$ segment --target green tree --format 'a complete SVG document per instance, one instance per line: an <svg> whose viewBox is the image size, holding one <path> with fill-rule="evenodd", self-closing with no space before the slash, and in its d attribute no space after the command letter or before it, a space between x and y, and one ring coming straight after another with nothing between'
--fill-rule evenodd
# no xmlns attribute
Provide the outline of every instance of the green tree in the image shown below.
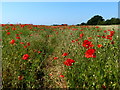
<svg viewBox="0 0 120 90"><path fill-rule="evenodd" d="M105 25L112 25L112 23L110 19L108 19L105 21Z"/></svg>
<svg viewBox="0 0 120 90"><path fill-rule="evenodd" d="M81 25L86 25L86 23L82 22Z"/></svg>
<svg viewBox="0 0 120 90"><path fill-rule="evenodd" d="M106 25L111 25L120 24L120 19L118 18L110 18L112 19L108 19L103 23Z"/></svg>
<svg viewBox="0 0 120 90"><path fill-rule="evenodd" d="M120 19L118 18L112 18L110 19L112 24L120 24Z"/></svg>
<svg viewBox="0 0 120 90"><path fill-rule="evenodd" d="M91 18L91 19L87 21L87 25L96 25L100 24L100 22L104 21L103 17L98 15L95 15L95 16Z"/></svg>

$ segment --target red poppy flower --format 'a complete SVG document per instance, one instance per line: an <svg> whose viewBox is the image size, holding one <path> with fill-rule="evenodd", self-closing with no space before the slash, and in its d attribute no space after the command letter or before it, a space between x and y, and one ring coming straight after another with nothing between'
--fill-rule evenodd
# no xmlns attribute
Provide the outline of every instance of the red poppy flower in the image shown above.
<svg viewBox="0 0 120 90"><path fill-rule="evenodd" d="M115 32L116 31L110 31L110 36L113 36Z"/></svg>
<svg viewBox="0 0 120 90"><path fill-rule="evenodd" d="M29 57L29 55L28 54L24 54L22 58L23 60L27 60Z"/></svg>
<svg viewBox="0 0 120 90"><path fill-rule="evenodd" d="M99 35L97 35L97 37L102 37Z"/></svg>
<svg viewBox="0 0 120 90"><path fill-rule="evenodd" d="M77 41L78 41L78 39L74 40Z"/></svg>
<svg viewBox="0 0 120 90"><path fill-rule="evenodd" d="M15 26L12 24L10 24L10 26Z"/></svg>
<svg viewBox="0 0 120 90"><path fill-rule="evenodd" d="M92 39L92 37L88 37L88 39Z"/></svg>
<svg viewBox="0 0 120 90"><path fill-rule="evenodd" d="M80 42L77 43L80 44Z"/></svg>
<svg viewBox="0 0 120 90"><path fill-rule="evenodd" d="M104 30L104 34L105 33L108 31Z"/></svg>
<svg viewBox="0 0 120 90"><path fill-rule="evenodd" d="M24 48L27 48L27 46L24 46Z"/></svg>
<svg viewBox="0 0 120 90"><path fill-rule="evenodd" d="M31 43L27 42L27 46L30 46L30 44Z"/></svg>
<svg viewBox="0 0 120 90"><path fill-rule="evenodd" d="M16 30L15 26L14 28L13 26L12 30Z"/></svg>
<svg viewBox="0 0 120 90"><path fill-rule="evenodd" d="M88 58L92 57L95 58L97 56L94 54L96 50L94 49L88 49L85 53L85 57Z"/></svg>
<svg viewBox="0 0 120 90"><path fill-rule="evenodd" d="M4 30L8 32L9 31L11 30Z"/></svg>
<svg viewBox="0 0 120 90"><path fill-rule="evenodd" d="M20 39L20 37L16 37L16 39Z"/></svg>
<svg viewBox="0 0 120 90"><path fill-rule="evenodd" d="M60 75L59 77L64 77L64 75Z"/></svg>
<svg viewBox="0 0 120 90"><path fill-rule="evenodd" d="M104 34L102 37L103 38L105 38Z"/></svg>
<svg viewBox="0 0 120 90"><path fill-rule="evenodd" d="M19 34L16 34L16 36L19 36Z"/></svg>
<svg viewBox="0 0 120 90"><path fill-rule="evenodd" d="M98 48L102 47L102 44L98 44L98 46L97 44Z"/></svg>
<svg viewBox="0 0 120 90"><path fill-rule="evenodd" d="M58 59L58 57L54 57L54 60Z"/></svg>
<svg viewBox="0 0 120 90"><path fill-rule="evenodd" d="M110 35L108 35L104 38L112 40L112 36Z"/></svg>
<svg viewBox="0 0 120 90"><path fill-rule="evenodd" d="M74 40L70 41L73 43L76 41Z"/></svg>
<svg viewBox="0 0 120 90"><path fill-rule="evenodd" d="M97 28L99 28L99 26L94 27Z"/></svg>
<svg viewBox="0 0 120 90"><path fill-rule="evenodd" d="M114 44L114 41L112 41L111 44Z"/></svg>
<svg viewBox="0 0 120 90"><path fill-rule="evenodd" d="M41 53L41 51L38 51L38 53Z"/></svg>
<svg viewBox="0 0 120 90"><path fill-rule="evenodd" d="M34 49L33 52L37 52L38 51Z"/></svg>
<svg viewBox="0 0 120 90"><path fill-rule="evenodd" d="M20 75L19 77L18 75L18 80L23 80L24 76Z"/></svg>
<svg viewBox="0 0 120 90"><path fill-rule="evenodd" d="M33 36L31 33L30 36Z"/></svg>
<svg viewBox="0 0 120 90"><path fill-rule="evenodd" d="M24 44L24 42L20 42L20 44Z"/></svg>
<svg viewBox="0 0 120 90"><path fill-rule="evenodd" d="M10 32L5 33L8 35L10 35Z"/></svg>
<svg viewBox="0 0 120 90"><path fill-rule="evenodd" d="M51 72L49 75L50 76L52 76Z"/></svg>
<svg viewBox="0 0 120 90"><path fill-rule="evenodd" d="M79 30L82 31L84 30Z"/></svg>
<svg viewBox="0 0 120 90"><path fill-rule="evenodd" d="M6 26L6 29L10 27Z"/></svg>
<svg viewBox="0 0 120 90"><path fill-rule="evenodd" d="M83 34L84 33L80 34L80 38L81 38L85 35Z"/></svg>
<svg viewBox="0 0 120 90"><path fill-rule="evenodd" d="M101 87L105 89L107 87L105 85L101 85L103 86Z"/></svg>
<svg viewBox="0 0 120 90"><path fill-rule="evenodd" d="M85 40L84 41L82 45L83 47L88 48L93 47L94 46L91 41Z"/></svg>
<svg viewBox="0 0 120 90"><path fill-rule="evenodd" d="M76 62L72 59L69 59L69 58L63 63L68 66L72 66L72 63Z"/></svg>
<svg viewBox="0 0 120 90"><path fill-rule="evenodd" d="M15 40L13 38L10 42L10 44L14 44L15 42Z"/></svg>
<svg viewBox="0 0 120 90"><path fill-rule="evenodd" d="M63 56L67 56L69 54L67 53L63 53L62 57Z"/></svg>

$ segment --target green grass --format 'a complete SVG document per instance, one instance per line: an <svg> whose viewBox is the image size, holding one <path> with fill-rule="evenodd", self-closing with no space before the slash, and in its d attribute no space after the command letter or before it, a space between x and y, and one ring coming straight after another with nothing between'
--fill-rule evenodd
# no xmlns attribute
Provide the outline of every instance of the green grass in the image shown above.
<svg viewBox="0 0 120 90"><path fill-rule="evenodd" d="M87 89L94 88L94 89L107 87L105 88L119 88L120 83L118 79L119 68L118 65L118 57L120 57L119 52L119 47L118 30L114 29L111 28L111 31L115 31L115 33L112 37L112 40L107 39L100 37L95 36L97 35L106 36L110 34L110 32L104 33L105 28L97 28L93 26L46 26L24 25L26 26L22 27L19 25L13 25L13 26L8 25L4 25L2 28L2 62L2 77L3 87L6 88L42 88L49 87L56 88L57 86L60 88L64 88L62 87L57 85L56 82L61 82L61 84L65 84L63 83L56 78L60 77L55 72L53 73L57 75L53 75L54 79L51 79L50 73L55 70L59 71L64 75L66 79L64 79L67 84L67 87L72 88L83 88ZM96 49L96 58L86 58L85 56L86 48L82 46L84 40L88 40L91 41L94 46L93 49ZM76 62L71 65L73 66L67 66L62 63L68 58L72 59ZM30 57L26 60L22 60L22 58L24 54L28 54ZM15 44L10 44L9 42L13 39L16 41ZM20 81L18 78L21 74L24 78ZM30 44L27 48L23 48L25 47L27 42L31 43ZM20 40L16 39L16 34L19 34ZM101 43L103 47L99 48L96 46ZM64 53L68 53L68 55L64 57L61 55ZM81 39L79 35L83 33L84 35ZM60 69L63 65L65 69L63 70ZM12 27L16 27L16 30L12 30ZM25 45L20 44L20 42L24 42L25 44ZM58 59L54 60L53 57L58 57ZM72 42L72 40L75 40L78 39L78 41ZM10 35L5 34L8 32L10 32ZM114 41L114 44L111 44L112 41ZM88 39L90 36L92 39ZM38 51L42 51L39 54ZM22 34L19 33L21 32ZM54 66L49 66L52 65Z"/></svg>

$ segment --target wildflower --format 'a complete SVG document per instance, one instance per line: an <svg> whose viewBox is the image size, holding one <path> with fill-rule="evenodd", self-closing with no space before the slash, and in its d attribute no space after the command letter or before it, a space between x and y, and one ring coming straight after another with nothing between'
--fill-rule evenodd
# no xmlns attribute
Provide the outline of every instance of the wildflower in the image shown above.
<svg viewBox="0 0 120 90"><path fill-rule="evenodd" d="M102 47L102 44L98 44L98 46L97 44L98 48Z"/></svg>
<svg viewBox="0 0 120 90"><path fill-rule="evenodd" d="M38 53L41 53L41 51L38 51Z"/></svg>
<svg viewBox="0 0 120 90"><path fill-rule="evenodd" d="M27 48L27 46L24 46L24 48Z"/></svg>
<svg viewBox="0 0 120 90"><path fill-rule="evenodd" d="M30 36L33 36L31 33Z"/></svg>
<svg viewBox="0 0 120 90"><path fill-rule="evenodd" d="M24 76L20 75L19 77L18 75L18 80L23 80Z"/></svg>
<svg viewBox="0 0 120 90"><path fill-rule="evenodd" d="M58 57L54 57L54 60L58 59Z"/></svg>
<svg viewBox="0 0 120 90"><path fill-rule="evenodd" d="M70 41L73 43L76 41L74 40Z"/></svg>
<svg viewBox="0 0 120 90"><path fill-rule="evenodd" d="M10 44L14 44L15 42L15 40L13 38L10 42Z"/></svg>
<svg viewBox="0 0 120 90"><path fill-rule="evenodd" d="M80 44L80 42L77 43Z"/></svg>
<svg viewBox="0 0 120 90"><path fill-rule="evenodd" d="M105 85L101 85L103 86L101 87L105 89L107 87Z"/></svg>
<svg viewBox="0 0 120 90"><path fill-rule="evenodd" d="M84 30L79 30L82 31Z"/></svg>
<svg viewBox="0 0 120 90"><path fill-rule="evenodd" d="M74 40L77 41L78 41L78 39Z"/></svg>
<svg viewBox="0 0 120 90"><path fill-rule="evenodd" d="M102 37L103 38L105 38L104 34Z"/></svg>
<svg viewBox="0 0 120 90"><path fill-rule="evenodd" d="M36 48L35 50L34 48L33 52L37 52Z"/></svg>
<svg viewBox="0 0 120 90"><path fill-rule="evenodd" d="M98 37L102 37L100 35L96 35Z"/></svg>
<svg viewBox="0 0 120 90"><path fill-rule="evenodd" d="M95 58L97 56L94 54L96 50L94 49L88 49L85 53L85 57L88 58L93 57L91 58Z"/></svg>
<svg viewBox="0 0 120 90"><path fill-rule="evenodd" d="M24 54L22 58L23 60L27 60L29 57L29 55L28 54Z"/></svg>
<svg viewBox="0 0 120 90"><path fill-rule="evenodd" d="M19 36L19 34L16 34L16 36Z"/></svg>
<svg viewBox="0 0 120 90"><path fill-rule="evenodd" d="M60 75L59 77L64 77L64 75Z"/></svg>
<svg viewBox="0 0 120 90"><path fill-rule="evenodd" d="M20 44L24 44L24 42L20 42Z"/></svg>
<svg viewBox="0 0 120 90"><path fill-rule="evenodd" d="M68 66L72 66L72 63L76 62L72 59L69 59L69 58L63 63Z"/></svg>
<svg viewBox="0 0 120 90"><path fill-rule="evenodd" d="M94 27L97 28L99 28L99 26Z"/></svg>
<svg viewBox="0 0 120 90"><path fill-rule="evenodd" d="M69 54L67 53L63 53L62 57L63 56L67 56Z"/></svg>
<svg viewBox="0 0 120 90"><path fill-rule="evenodd" d="M52 76L51 72L49 75L50 76Z"/></svg>
<svg viewBox="0 0 120 90"><path fill-rule="evenodd" d="M114 41L112 41L111 44L114 44Z"/></svg>
<svg viewBox="0 0 120 90"><path fill-rule="evenodd" d="M83 34L84 33L80 34L80 38L81 38L85 35Z"/></svg>
<svg viewBox="0 0 120 90"><path fill-rule="evenodd" d="M113 36L115 32L116 31L110 31L110 36Z"/></svg>
<svg viewBox="0 0 120 90"><path fill-rule="evenodd" d="M14 28L13 26L12 30L16 30L15 26Z"/></svg>
<svg viewBox="0 0 120 90"><path fill-rule="evenodd" d="M108 35L104 38L112 40L112 36L110 35Z"/></svg>
<svg viewBox="0 0 120 90"><path fill-rule="evenodd" d="M88 39L92 39L92 37L88 37Z"/></svg>
<svg viewBox="0 0 120 90"><path fill-rule="evenodd" d="M16 37L16 39L20 39L20 37Z"/></svg>
<svg viewBox="0 0 120 90"><path fill-rule="evenodd" d="M84 47L89 48L94 46L91 41L85 40L84 41L82 45Z"/></svg>
<svg viewBox="0 0 120 90"><path fill-rule="evenodd" d="M27 42L27 46L30 46L30 44L31 43Z"/></svg>
<svg viewBox="0 0 120 90"><path fill-rule="evenodd" d="M104 30L104 34L105 33L108 31Z"/></svg>
<svg viewBox="0 0 120 90"><path fill-rule="evenodd" d="M10 35L10 32L5 33L8 35Z"/></svg>

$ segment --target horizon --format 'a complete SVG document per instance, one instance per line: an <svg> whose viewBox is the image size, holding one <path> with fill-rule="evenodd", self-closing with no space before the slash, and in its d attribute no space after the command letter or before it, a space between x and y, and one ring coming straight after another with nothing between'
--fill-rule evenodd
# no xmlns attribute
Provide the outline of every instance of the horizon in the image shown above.
<svg viewBox="0 0 120 90"><path fill-rule="evenodd" d="M56 24L60 25L63 24L74 25L79 24L83 22L85 23L94 16L97 15L98 15L102 16L105 20L113 18L118 18L118 2L18 2L3 2L2 5L2 24L6 24L10 23L11 24L19 24L17 23L25 24L42 25L51 25Z"/></svg>

